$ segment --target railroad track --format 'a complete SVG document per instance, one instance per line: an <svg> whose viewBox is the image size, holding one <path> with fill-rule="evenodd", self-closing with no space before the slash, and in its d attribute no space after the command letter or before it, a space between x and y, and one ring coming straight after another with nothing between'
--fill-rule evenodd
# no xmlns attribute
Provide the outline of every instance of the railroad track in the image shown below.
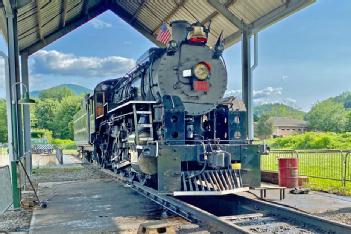
<svg viewBox="0 0 351 234"><path fill-rule="evenodd" d="M238 195L214 196L202 197L181 197L182 200L166 194L161 194L156 191L137 182L132 182L120 177L111 171L102 169L106 173L125 182L129 182L130 188L149 199L175 214L191 222L198 223L207 226L212 231L227 233L351 233L351 226L333 221L328 220L290 208L275 204L265 201L253 199Z"/></svg>

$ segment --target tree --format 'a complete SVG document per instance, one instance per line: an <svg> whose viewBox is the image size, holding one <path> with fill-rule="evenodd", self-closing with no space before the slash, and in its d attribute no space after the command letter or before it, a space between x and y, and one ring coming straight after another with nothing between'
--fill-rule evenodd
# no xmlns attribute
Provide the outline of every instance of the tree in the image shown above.
<svg viewBox="0 0 351 234"><path fill-rule="evenodd" d="M266 139L272 135L273 131L273 125L271 121L270 120L270 116L267 114L265 114L261 116L257 123L257 126L256 131L257 135L261 138Z"/></svg>
<svg viewBox="0 0 351 234"><path fill-rule="evenodd" d="M78 96L69 96L63 98L57 108L54 119L54 122L52 130L55 138L68 139L73 139L73 117L78 111L80 107L81 103L82 97Z"/></svg>
<svg viewBox="0 0 351 234"><path fill-rule="evenodd" d="M309 126L312 130L323 131L340 132L345 131L346 127L347 120L347 116L348 112L345 109L343 104L334 102L335 101L328 100L320 102L314 105L311 109L306 115L306 119L309 123Z"/></svg>
<svg viewBox="0 0 351 234"><path fill-rule="evenodd" d="M59 102L52 99L45 99L41 100L38 100L36 104L33 109L35 117L33 119L34 121L31 123L37 126L31 126L41 129L47 129L52 130L54 123L55 114L58 106Z"/></svg>
<svg viewBox="0 0 351 234"><path fill-rule="evenodd" d="M351 132L351 111L348 111L347 113L345 131L350 132Z"/></svg>
<svg viewBox="0 0 351 234"><path fill-rule="evenodd" d="M70 88L62 87L54 87L56 88L52 88L42 91L39 96L40 99L54 99L60 101L64 98L69 96L73 96L75 95L72 90L68 89Z"/></svg>
<svg viewBox="0 0 351 234"><path fill-rule="evenodd" d="M0 142L3 143L7 142L8 133L7 128L7 115L6 111L7 111L6 105L6 101L2 99L0 99Z"/></svg>
<svg viewBox="0 0 351 234"><path fill-rule="evenodd" d="M271 104L263 104L255 107L254 110L254 116L258 116L258 120L262 115L266 114L272 117L286 117L303 120L305 115L306 114L302 111L296 109L287 105L278 103L275 103Z"/></svg>

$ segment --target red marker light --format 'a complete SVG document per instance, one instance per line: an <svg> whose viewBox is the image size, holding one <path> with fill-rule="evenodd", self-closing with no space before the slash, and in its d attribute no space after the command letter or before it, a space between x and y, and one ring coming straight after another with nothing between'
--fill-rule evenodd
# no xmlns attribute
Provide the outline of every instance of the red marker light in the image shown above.
<svg viewBox="0 0 351 234"><path fill-rule="evenodd" d="M207 92L209 89L209 82L205 81L194 81L193 84L193 89L196 91L203 91Z"/></svg>
<svg viewBox="0 0 351 234"><path fill-rule="evenodd" d="M206 43L207 42L207 38L203 37L193 37L189 39L190 42L195 43Z"/></svg>

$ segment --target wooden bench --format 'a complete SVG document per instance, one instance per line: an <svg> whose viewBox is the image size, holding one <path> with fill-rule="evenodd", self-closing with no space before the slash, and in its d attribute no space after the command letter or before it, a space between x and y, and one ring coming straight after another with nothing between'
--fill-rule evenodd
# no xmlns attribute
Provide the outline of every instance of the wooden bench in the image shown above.
<svg viewBox="0 0 351 234"><path fill-rule="evenodd" d="M266 198L267 192L267 190L278 190L279 188L280 194L280 200L286 199L285 198L285 191L286 187L274 186L265 186L263 187L255 188L255 190L260 190L260 197L261 199Z"/></svg>

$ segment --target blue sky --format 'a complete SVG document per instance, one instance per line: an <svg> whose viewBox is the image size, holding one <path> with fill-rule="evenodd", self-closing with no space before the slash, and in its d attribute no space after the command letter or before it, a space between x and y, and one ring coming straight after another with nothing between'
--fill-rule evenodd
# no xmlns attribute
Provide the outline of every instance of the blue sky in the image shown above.
<svg viewBox="0 0 351 234"><path fill-rule="evenodd" d="M351 20L351 0L336 0L320 0L309 7L266 29L259 34L259 65L254 73L255 100L256 104L271 102L283 102L307 111L313 104L328 97L337 95L345 91L351 91L351 33L349 24ZM121 75L132 67L136 59L144 53L153 44L111 12L105 12L104 14L48 46L34 55L30 59L30 89L35 90L41 89L64 83L75 83L91 88L98 82L105 79ZM241 65L240 43L226 50L224 54L229 73L228 90L235 94L239 94L241 87ZM0 79L0 96L4 96L3 81ZM0 49L6 52L6 45L1 40ZM0 73L2 74L4 68L0 67Z"/></svg>

